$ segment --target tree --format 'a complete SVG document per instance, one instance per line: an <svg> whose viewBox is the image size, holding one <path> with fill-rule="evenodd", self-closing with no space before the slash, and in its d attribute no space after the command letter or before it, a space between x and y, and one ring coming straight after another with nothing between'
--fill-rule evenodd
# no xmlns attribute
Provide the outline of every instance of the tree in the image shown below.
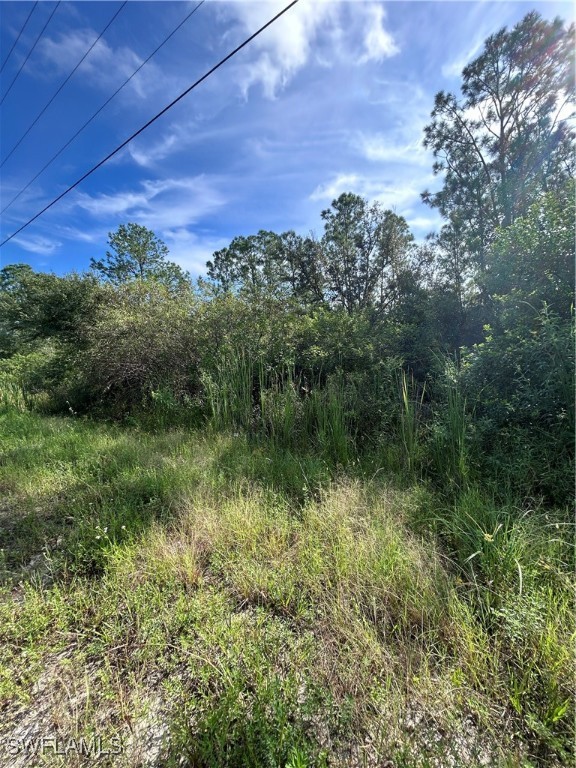
<svg viewBox="0 0 576 768"><path fill-rule="evenodd" d="M429 282L428 300L430 307L430 322L434 325L436 337L441 348L459 358L461 347L481 341L483 325L491 319L489 309L482 300L482 294L474 280L475 273L473 261L467 244L466 229L461 227L454 221L442 227L438 234L430 238L429 242L433 255L434 271Z"/></svg>
<svg viewBox="0 0 576 768"><path fill-rule="evenodd" d="M322 215L324 222L324 236L318 241L313 235L303 237L290 230L281 234L262 230L256 235L235 237L228 247L214 253L212 260L207 262L208 274L220 291L233 292L238 290L290 297L307 306L330 305L344 308L348 312L375 306L386 309L391 307L398 295L399 283L413 239L405 220L377 203L370 204L363 197L345 192Z"/></svg>
<svg viewBox="0 0 576 768"><path fill-rule="evenodd" d="M119 285L134 280L153 280L161 283L172 289L176 289L189 282L189 277L178 265L165 259L169 252L167 247L152 231L141 225L135 223L121 224L115 233L109 233L108 243L113 251L106 251L106 258L99 260L91 259L90 266L101 278L115 285Z"/></svg>
<svg viewBox="0 0 576 768"><path fill-rule="evenodd" d="M574 23L567 30L560 18L548 23L537 12L531 12L509 32L505 27L486 40L483 52L463 70L462 101L452 94L441 92L436 95L431 123L425 128L424 145L433 150L435 158L434 173L444 175L443 188L437 193L423 192L423 200L449 218L449 226L466 233L467 246L481 270L485 269L487 248L497 227L510 225L529 208L542 192L561 185L572 174L574 161L573 146L574 133L569 124L569 106L574 100Z"/></svg>
<svg viewBox="0 0 576 768"><path fill-rule="evenodd" d="M273 291L279 288L282 282L282 276L279 250L280 244L280 236L270 231L261 230L255 235L235 237L229 246L214 253L213 260L207 262L208 273L209 277L216 281L225 292L241 287L245 289L261 289L266 288Z"/></svg>
<svg viewBox="0 0 576 768"><path fill-rule="evenodd" d="M513 468L513 476L504 481L517 488L532 488L533 493L543 493L556 503L568 503L573 492L574 424L574 325L573 321L575 184L572 180L561 189L545 194L511 225L498 229L487 255L486 283L493 300L493 322L484 328L484 340L463 354L462 381L468 401L474 409L481 462L492 465L491 472L507 465Z"/></svg>
<svg viewBox="0 0 576 768"><path fill-rule="evenodd" d="M306 305L320 305L326 302L325 289L325 276L323 270L323 263L322 244L311 234L305 237L297 235L293 230L280 234L280 250L283 267L283 279L288 286L291 296L299 300Z"/></svg>
<svg viewBox="0 0 576 768"><path fill-rule="evenodd" d="M214 253L213 259L207 262L208 276L215 282L218 289L224 292L239 290L250 291L263 291L273 294L286 294L300 299L307 303L318 303L323 301L323 283L320 262L320 246L314 238L297 235L294 231L288 231L279 235L270 231L261 230L255 235L235 237L229 246Z"/></svg>
<svg viewBox="0 0 576 768"><path fill-rule="evenodd" d="M566 323L571 323L573 307L575 274L574 253L575 187L574 181L570 181L560 190L548 193L530 207L524 216L518 219L509 227L498 230L488 256L486 283L498 309L500 324L506 327L517 325L524 327L526 336L532 329L532 324L544 306Z"/></svg>
<svg viewBox="0 0 576 768"><path fill-rule="evenodd" d="M90 322L102 297L101 288L93 275L80 275L72 273L62 277L48 273L35 272L26 264L14 264L0 270L0 356L8 356L16 352L21 352L40 341L51 339L78 347L83 345L85 328Z"/></svg>
<svg viewBox="0 0 576 768"><path fill-rule="evenodd" d="M324 235L322 239L325 279L329 288L331 301L349 312L377 305L385 309L393 302L397 284L397 278L413 240L405 220L390 210L384 210L379 203L369 204L367 200L353 193L344 193L332 202L331 209L324 210L321 215L324 222Z"/></svg>

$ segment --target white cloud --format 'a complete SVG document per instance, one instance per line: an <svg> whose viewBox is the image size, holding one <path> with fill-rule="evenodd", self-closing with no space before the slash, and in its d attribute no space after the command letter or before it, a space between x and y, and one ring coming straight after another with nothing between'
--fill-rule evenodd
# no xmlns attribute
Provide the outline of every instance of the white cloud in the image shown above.
<svg viewBox="0 0 576 768"><path fill-rule="evenodd" d="M80 229L76 227L65 225L58 225L57 228L58 233L64 238L70 241L92 244L101 242L106 235L108 230L103 227Z"/></svg>
<svg viewBox="0 0 576 768"><path fill-rule="evenodd" d="M392 35L384 26L385 12L382 4L361 2L351 3L337 3L318 0L314 2L302 2L292 8L252 43L250 48L258 54L247 63L240 66L237 71L240 86L245 99L253 86L260 85L266 98L275 98L300 69L306 66L310 61L323 68L331 68L335 59L356 64L379 62L397 53L399 49ZM262 3L232 4L231 11L240 23L245 33L251 34L283 7L284 2L268 2Z"/></svg>
<svg viewBox="0 0 576 768"><path fill-rule="evenodd" d="M480 54L488 37L504 26L510 27L515 21L515 3L492 3L488 13L484 2L479 3L471 3L468 12L461 18L456 39L465 41L469 41L457 55L441 67L442 74L445 78L460 80L463 68ZM546 5L551 7L552 3L549 0Z"/></svg>
<svg viewBox="0 0 576 768"><path fill-rule="evenodd" d="M419 176L412 179L395 182L383 181L379 178L353 173L344 173L336 175L329 181L316 187L310 196L311 201L326 201L330 202L344 192L352 192L373 201L378 201L387 209L391 209L404 216L410 216L413 212L414 207L420 205L420 194L433 177L429 175Z"/></svg>
<svg viewBox="0 0 576 768"><path fill-rule="evenodd" d="M364 63L372 61L379 62L398 53L399 49L390 33L384 28L383 24L385 16L385 11L383 6L379 4L367 6L365 12L366 17L365 22L366 28L364 42L364 53L360 58L359 63Z"/></svg>
<svg viewBox="0 0 576 768"><path fill-rule="evenodd" d="M198 119L194 118L185 118L180 122L172 122L159 139L154 138L150 139L143 136L130 143L122 153L117 156L120 163L128 157L141 167L149 169L157 168L165 172L166 164L162 162L179 154L185 157L189 157L188 150L192 147L204 147L229 140L237 140L239 125L216 120L203 125L202 117ZM254 117L249 124L250 133L254 133Z"/></svg>
<svg viewBox="0 0 576 768"><path fill-rule="evenodd" d="M23 236L21 235L14 238L14 242L26 251L41 255L50 255L56 252L62 244L60 241L50 239L40 236Z"/></svg>
<svg viewBox="0 0 576 768"><path fill-rule="evenodd" d="M333 17L335 6L327 2L318 1L312 3L302 2L292 8L251 43L252 49L259 52L256 58L238 68L240 86L245 98L252 85L261 84L266 97L274 98L279 90L283 88L291 77L308 62L312 51L312 45L320 29ZM237 4L231 5L231 10L242 26L245 33L252 34L285 6L285 2L276 2Z"/></svg>
<svg viewBox="0 0 576 768"><path fill-rule="evenodd" d="M437 213L435 215L429 216L417 216L407 217L407 222L412 232L417 235L424 236L430 232L437 231L441 228L443 221L441 215Z"/></svg>
<svg viewBox="0 0 576 768"><path fill-rule="evenodd" d="M145 180L139 183L139 189L120 192L110 195L103 194L94 196L79 192L72 202L73 206L80 208L96 218L106 218L122 216L138 222L161 234L167 230L182 228L192 224L225 204L225 198L217 191L215 180L204 175L174 179Z"/></svg>
<svg viewBox="0 0 576 768"><path fill-rule="evenodd" d="M417 140L407 143L399 143L394 138L385 134L361 134L358 143L361 154L368 160L375 162L408 164L423 167L430 167L432 162L430 154L424 149L420 136Z"/></svg>
<svg viewBox="0 0 576 768"><path fill-rule="evenodd" d="M399 213L409 210L410 206L419 200L420 194L423 184L422 180L418 179L413 181L394 183L385 182L370 176L352 173L338 174L331 180L316 187L310 196L313 201L325 200L330 201L344 192L353 192L369 199L379 201L387 208L397 209Z"/></svg>
<svg viewBox="0 0 576 768"><path fill-rule="evenodd" d="M187 270L194 276L206 273L206 262L211 259L215 251L229 245L229 240L204 232L196 233L184 227L163 232L163 238L169 249L169 259L180 265L183 269Z"/></svg>
<svg viewBox="0 0 576 768"><path fill-rule="evenodd" d="M84 210L93 216L98 217L109 216L115 214L122 214L134 209L139 206L147 205L149 202L148 198L144 192L130 192L120 192L110 195L103 194L94 196L81 192L76 197L74 205Z"/></svg>
<svg viewBox="0 0 576 768"><path fill-rule="evenodd" d="M97 33L90 29L77 29L72 32L60 33L54 38L44 37L39 46L39 51L44 59L44 63L50 65L57 71L62 73L70 71L78 62L97 37ZM105 40L100 39L94 46L87 57L80 66L79 70L84 76L88 75L93 77L98 73L105 76L110 64L114 59L116 71L131 73L141 62L138 56L126 46L113 50Z"/></svg>
<svg viewBox="0 0 576 768"><path fill-rule="evenodd" d="M330 181L317 186L310 196L311 201L320 201L324 200L329 201L333 200L346 191L352 191L358 193L361 186L365 186L365 180L361 179L357 174L349 173L351 174L338 174Z"/></svg>
<svg viewBox="0 0 576 768"><path fill-rule="evenodd" d="M420 193L431 180L431 176L418 174L408 179L403 175L399 182L383 181L379 177L352 173L342 173L336 175L329 181L318 186L310 196L310 200L328 205L341 194L345 192L351 192L367 199L371 202L377 201L386 209L391 210L405 218L410 229L417 241L422 241L431 232L440 230L442 219L438 212L432 211L421 202Z"/></svg>
<svg viewBox="0 0 576 768"><path fill-rule="evenodd" d="M458 79L461 77L462 71L466 66L470 62L479 54L483 47L484 43L484 36L481 36L474 44L461 53L456 58L442 66L442 75L448 79Z"/></svg>
<svg viewBox="0 0 576 768"><path fill-rule="evenodd" d="M383 184L376 185L374 197L387 208L395 210L398 214L406 216L410 215L414 206L420 204L422 190L426 185L426 181L419 177L412 180L404 181L397 183L388 182Z"/></svg>
<svg viewBox="0 0 576 768"><path fill-rule="evenodd" d="M139 165L143 167L150 168L160 161L165 159L179 149L182 145L182 137L183 127L179 127L166 135L158 142L145 148L142 144L129 143L128 147L128 151L133 160Z"/></svg>
<svg viewBox="0 0 576 768"><path fill-rule="evenodd" d="M80 66L77 72L91 85L109 94L121 85L144 61L128 46L111 47L105 40L100 39ZM78 63L97 36L96 31L89 29L77 29L72 32L61 33L52 38L46 37L40 42L38 48L42 58L42 70L49 66L59 73L69 73ZM152 91L157 91L163 88L165 84L161 70L151 61L129 82L129 86L141 99Z"/></svg>

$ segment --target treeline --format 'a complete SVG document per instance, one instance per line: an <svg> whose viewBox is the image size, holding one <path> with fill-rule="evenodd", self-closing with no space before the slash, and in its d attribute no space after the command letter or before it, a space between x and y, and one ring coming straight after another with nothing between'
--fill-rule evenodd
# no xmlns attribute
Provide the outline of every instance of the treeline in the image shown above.
<svg viewBox="0 0 576 768"><path fill-rule="evenodd" d="M574 100L573 29L531 13L511 31L503 30L486 40L482 54L463 71L462 97L439 93L423 140L435 155L434 171L443 177L443 189L422 198L444 216L442 231L417 245L404 218L351 192L340 195L322 215L322 236L267 232L237 237L207 263L207 278L194 282L169 259L166 246L147 228L131 222L110 235L106 257L92 260L89 272L58 277L15 264L0 271L0 364L4 398L46 410L124 418L154 414L154 418L240 429L281 442L288 449L320 449L332 463L344 464L361 453L377 456L392 468L425 474L447 489L481 477L500 493L539 496L563 504L572 496L573 433L574 152L567 107Z"/></svg>

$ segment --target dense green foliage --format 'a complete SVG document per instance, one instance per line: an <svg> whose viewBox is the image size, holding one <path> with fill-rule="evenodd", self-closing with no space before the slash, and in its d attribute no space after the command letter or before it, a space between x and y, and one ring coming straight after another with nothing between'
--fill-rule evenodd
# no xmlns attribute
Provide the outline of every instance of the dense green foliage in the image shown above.
<svg viewBox="0 0 576 768"><path fill-rule="evenodd" d="M85 274L58 276L15 264L0 270L0 423L8 445L0 460L0 488L7 495L2 567L7 583L6 617L12 609L9 587L43 551L49 589L29 587L16 622L5 619L9 658L21 676L13 682L0 665L0 694L30 695L41 664L33 651L35 639L56 655L60 636L82 637L74 666L105 652L118 682L99 686L103 698L126 694L132 680L146 690L149 674L170 680L161 696L170 713L171 764L184 754L192 765L316 766L353 764L369 740L377 762L392 757L397 765L456 764L429 745L440 731L455 735L469 719L495 752L497 766L565 765L572 753L569 633L574 440L574 221L573 138L563 105L574 95L572 29L530 13L515 29L497 32L463 73L462 98L438 93L425 138L444 186L425 199L446 217L439 235L417 245L404 218L349 191L322 212L322 237L264 231L236 237L207 264L208 278L195 283L168 259L167 247L147 228L130 222L109 235L110 251ZM415 749L389 723L423 710L425 736ZM483 751L464 743L456 748L456 761L480 765ZM29 670L18 653L24 646L32 661ZM504 712L509 732L497 733Z"/></svg>
<svg viewBox="0 0 576 768"><path fill-rule="evenodd" d="M255 436L285 434L288 445L325 444L329 431L313 414L319 403L338 402L343 414L339 428L347 434L333 454L347 460L364 452L377 453L381 446L402 437L406 402L414 412L415 425L408 462L411 470L441 486L453 487L452 465L441 473L436 459L450 392L456 393L464 413L467 477L493 485L494 492L563 503L570 502L573 452L572 317L574 187L572 182L546 194L510 227L496 229L481 279L490 303L483 303L472 272L457 285L442 275L446 255L435 261L439 246L414 247L398 217L349 194L336 201L326 223L328 263L336 262L337 248L342 248L341 294L329 287L318 302L281 289L279 283L236 280L236 290L225 290L225 283L175 286L149 276L114 284L96 281L92 275L56 277L18 266L3 269L0 296L4 358L0 363L4 376L21 385L28 402L50 411L96 412L116 418L161 412L164 419L200 425L213 420L220 428L243 429ZM321 279L325 286L338 283L335 268ZM477 344L455 344L477 333Z"/></svg>

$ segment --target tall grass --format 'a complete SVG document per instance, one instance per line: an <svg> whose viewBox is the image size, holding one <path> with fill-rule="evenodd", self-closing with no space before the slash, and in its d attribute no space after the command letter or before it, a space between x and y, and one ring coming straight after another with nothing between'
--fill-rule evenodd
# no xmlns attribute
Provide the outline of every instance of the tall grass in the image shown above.
<svg viewBox="0 0 576 768"><path fill-rule="evenodd" d="M297 447L305 437L303 433L303 410L302 399L299 393L301 389L301 378L297 374L293 366L283 366L279 370L268 371L261 360L259 366L259 417L261 427L264 433L275 446L293 449Z"/></svg>
<svg viewBox="0 0 576 768"><path fill-rule="evenodd" d="M249 430L253 425L254 412L253 403L253 392L256 369L255 363L243 348L230 350L220 356L214 365L213 370L204 372L202 379L213 426L218 429L230 430L241 429Z"/></svg>
<svg viewBox="0 0 576 768"><path fill-rule="evenodd" d="M28 401L23 386L12 375L0 373L0 409L13 409L22 412L26 411L28 405Z"/></svg>
<svg viewBox="0 0 576 768"><path fill-rule="evenodd" d="M470 459L468 445L468 421L466 409L466 401L461 391L454 365L450 360L445 363L445 371L441 381L442 395L439 405L435 409L429 446L431 461L435 476L447 488L455 492L465 490L470 479Z"/></svg>
<svg viewBox="0 0 576 768"><path fill-rule="evenodd" d="M304 401L304 416L307 434L313 439L320 450L332 463L344 466L348 464L353 453L353 440L351 435L350 420L347 414L347 398L343 378L339 376L334 376L329 378L325 388L313 387L309 395Z"/></svg>
<svg viewBox="0 0 576 768"><path fill-rule="evenodd" d="M413 474L418 464L421 453L421 422L422 410L425 394L425 386L418 387L412 374L407 374L403 369L399 375L399 383L401 406L399 411L400 417L400 436L403 446L406 465L409 475Z"/></svg>
<svg viewBox="0 0 576 768"><path fill-rule="evenodd" d="M244 350L235 350L220 358L211 374L204 374L203 381L212 423L216 429L243 430L254 437L264 436L277 446L289 449L315 447L333 464L346 466L353 454L353 442L351 420L347 414L349 390L347 390L342 376L331 376L323 387L319 381L305 389L293 366L283 366L269 371L262 359L252 360Z"/></svg>

